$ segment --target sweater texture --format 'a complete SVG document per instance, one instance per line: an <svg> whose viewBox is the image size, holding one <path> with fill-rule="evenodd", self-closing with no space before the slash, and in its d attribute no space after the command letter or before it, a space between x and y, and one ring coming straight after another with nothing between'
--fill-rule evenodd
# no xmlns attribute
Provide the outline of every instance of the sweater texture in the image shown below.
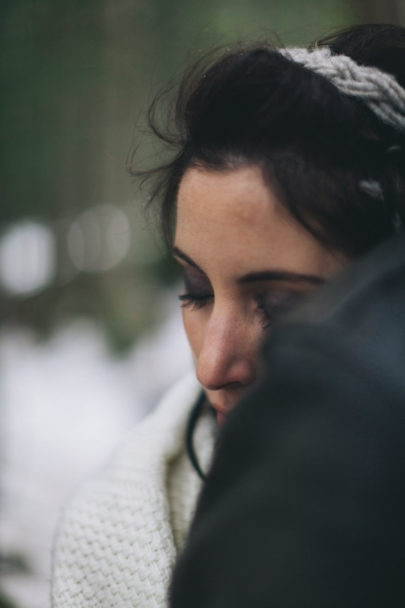
<svg viewBox="0 0 405 608"><path fill-rule="evenodd" d="M109 466L99 475L82 486L64 511L55 544L52 590L53 608L161 608L167 605L167 591L175 559L185 540L201 485L201 481L189 462L185 445L185 433L190 412L202 388L191 374L175 386L164 398L155 411L131 431L117 451ZM199 421L195 436L195 447L202 466L206 468L210 461L216 422L208 411Z"/></svg>

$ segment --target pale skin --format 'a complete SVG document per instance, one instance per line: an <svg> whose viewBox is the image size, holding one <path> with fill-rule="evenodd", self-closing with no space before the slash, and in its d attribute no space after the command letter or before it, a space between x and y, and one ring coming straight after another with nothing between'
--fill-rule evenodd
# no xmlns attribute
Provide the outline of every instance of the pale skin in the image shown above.
<svg viewBox="0 0 405 608"><path fill-rule="evenodd" d="M185 293L182 297L184 327L194 356L197 376L217 414L219 424L223 425L229 412L245 391L257 380L260 369L260 346L271 328L273 318L290 308L303 296L317 287L342 268L348 262L344 257L324 247L285 210L270 187L264 182L260 168L253 166L246 166L241 168L218 171L201 168L190 168L184 174L179 188L174 250L174 256L184 268Z"/></svg>

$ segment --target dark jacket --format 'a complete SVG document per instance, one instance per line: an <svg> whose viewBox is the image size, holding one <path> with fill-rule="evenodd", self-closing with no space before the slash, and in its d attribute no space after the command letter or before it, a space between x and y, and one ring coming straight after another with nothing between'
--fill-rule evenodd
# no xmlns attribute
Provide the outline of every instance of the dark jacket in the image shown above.
<svg viewBox="0 0 405 608"><path fill-rule="evenodd" d="M401 236L387 242L349 267L342 275L328 284L292 318L274 330L265 349L266 373L262 383L236 406L221 436L214 462L201 496L188 542L174 572L170 608L338 608L383 608L405 605L405 356L405 238Z"/></svg>

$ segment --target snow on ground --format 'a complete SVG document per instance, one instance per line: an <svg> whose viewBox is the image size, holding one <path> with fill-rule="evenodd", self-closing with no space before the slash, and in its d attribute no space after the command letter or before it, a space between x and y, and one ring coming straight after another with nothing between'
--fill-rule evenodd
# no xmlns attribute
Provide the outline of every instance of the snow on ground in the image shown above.
<svg viewBox="0 0 405 608"><path fill-rule="evenodd" d="M159 331L139 342L133 353L123 359L114 358L107 348L99 329L87 322L77 322L61 330L45 343L37 343L29 333L10 329L0 334L0 484L2 496L0 518L0 553L8 558L21 556L31 570L25 574L15 572L11 566L4 572L1 589L16 601L21 608L47 608L49 604L49 582L52 540L61 507L68 498L79 481L89 475L106 461L122 435L151 409L161 393L174 381L191 368L191 359L177 309Z"/></svg>

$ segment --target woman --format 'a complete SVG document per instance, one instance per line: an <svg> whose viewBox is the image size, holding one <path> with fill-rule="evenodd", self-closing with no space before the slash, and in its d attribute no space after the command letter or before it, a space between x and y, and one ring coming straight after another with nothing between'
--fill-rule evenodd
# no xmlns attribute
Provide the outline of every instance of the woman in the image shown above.
<svg viewBox="0 0 405 608"><path fill-rule="evenodd" d="M167 587L173 562L186 537L200 482L191 465L204 469L209 461L213 437L243 393L253 385L260 373L260 347L273 322L352 260L400 229L404 219L405 67L405 30L396 26L356 26L317 43L314 49L271 50L263 45L228 51L208 67L196 66L182 81L175 109L175 133L163 138L177 150L173 161L157 171L160 178L151 198L161 198L164 233L176 259L184 267L185 293L181 295L185 327L195 359L198 381L188 378L166 397L157 410L128 437L108 469L80 491L66 511L56 543L53 592L54 606L164 606L166 601Z"/></svg>
<svg viewBox="0 0 405 608"><path fill-rule="evenodd" d="M322 289L284 323L275 328L262 354L266 372L257 387L241 400L224 429L199 500L186 543L173 573L170 608L247 608L342 608L375 608L404 605L405 595L403 564L405 489L405 374L405 239L402 233L391 238L354 263Z"/></svg>

